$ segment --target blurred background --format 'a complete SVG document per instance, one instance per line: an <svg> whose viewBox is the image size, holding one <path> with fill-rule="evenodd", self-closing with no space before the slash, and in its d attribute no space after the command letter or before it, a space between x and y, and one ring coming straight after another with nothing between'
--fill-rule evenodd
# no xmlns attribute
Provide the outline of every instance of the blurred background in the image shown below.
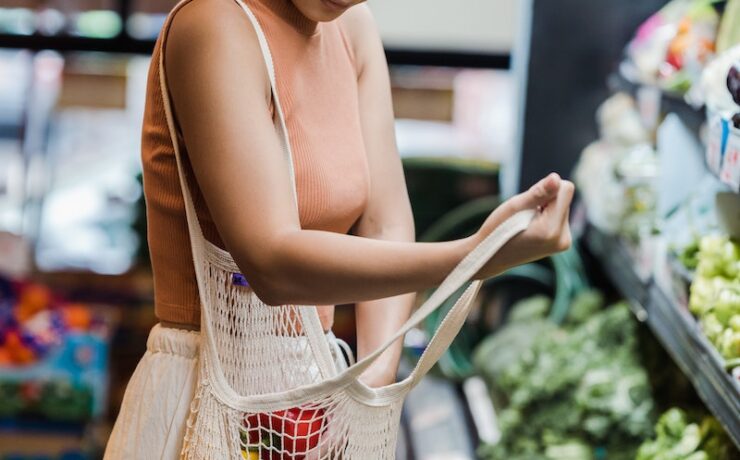
<svg viewBox="0 0 740 460"><path fill-rule="evenodd" d="M411 394L404 410L398 459L737 459L740 442L740 247L735 242L740 233L740 0L462 0L370 0L390 65L398 146L403 162L419 240L440 241L469 235L500 202L553 170L577 182L580 194L571 216L577 244L564 254L518 268L486 283L472 317L433 373ZM149 330L155 324L139 151L147 71L154 42L174 0L0 0L0 460L99 459L130 375L144 351ZM442 318L444 309L407 336L402 373L408 371ZM338 308L335 333L354 344L354 320L351 305Z"/></svg>

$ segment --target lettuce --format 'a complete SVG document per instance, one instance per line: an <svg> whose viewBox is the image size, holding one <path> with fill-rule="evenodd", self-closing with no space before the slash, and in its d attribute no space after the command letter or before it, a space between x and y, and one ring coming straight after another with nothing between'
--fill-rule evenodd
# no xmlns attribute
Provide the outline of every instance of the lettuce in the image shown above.
<svg viewBox="0 0 740 460"><path fill-rule="evenodd" d="M700 420L695 417L689 417L683 410L676 408L671 408L659 418L655 428L656 437L644 442L638 450L636 460L729 460L736 457L737 453L734 446L716 419L710 416L705 416Z"/></svg>
<svg viewBox="0 0 740 460"><path fill-rule="evenodd" d="M740 358L740 246L726 236L710 235L701 239L697 256L698 263L695 278L690 288L689 308L691 312L698 316L704 333L726 360L731 361Z"/></svg>

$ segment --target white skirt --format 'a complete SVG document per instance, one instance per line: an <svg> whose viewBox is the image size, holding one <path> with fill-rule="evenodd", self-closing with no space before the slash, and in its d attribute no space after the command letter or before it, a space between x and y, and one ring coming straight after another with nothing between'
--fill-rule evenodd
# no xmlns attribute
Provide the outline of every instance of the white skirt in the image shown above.
<svg viewBox="0 0 740 460"><path fill-rule="evenodd" d="M127 386L119 413L106 448L104 460L173 460L179 458L191 402L196 390L198 369L199 332L162 327L158 324L152 328L147 341L147 350L137 366ZM344 369L347 365L339 346L345 345L330 332L327 335L339 369Z"/></svg>

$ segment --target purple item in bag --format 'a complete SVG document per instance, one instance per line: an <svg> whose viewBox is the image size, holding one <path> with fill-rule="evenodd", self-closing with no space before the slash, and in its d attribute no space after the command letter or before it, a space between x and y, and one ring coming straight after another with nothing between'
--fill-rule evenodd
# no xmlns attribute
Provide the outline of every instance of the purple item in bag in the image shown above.
<svg viewBox="0 0 740 460"><path fill-rule="evenodd" d="M232 276L232 283L233 285L249 287L249 284L244 276L240 273L233 273Z"/></svg>

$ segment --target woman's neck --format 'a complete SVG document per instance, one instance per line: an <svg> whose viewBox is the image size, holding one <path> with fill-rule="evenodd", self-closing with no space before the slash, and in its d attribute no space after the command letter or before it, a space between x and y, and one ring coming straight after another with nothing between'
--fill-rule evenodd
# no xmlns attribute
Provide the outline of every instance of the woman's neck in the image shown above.
<svg viewBox="0 0 740 460"><path fill-rule="evenodd" d="M275 14L280 17L294 27L298 31L307 35L312 35L316 33L318 29L318 22L312 20L307 17L295 6L291 0L257 0Z"/></svg>

